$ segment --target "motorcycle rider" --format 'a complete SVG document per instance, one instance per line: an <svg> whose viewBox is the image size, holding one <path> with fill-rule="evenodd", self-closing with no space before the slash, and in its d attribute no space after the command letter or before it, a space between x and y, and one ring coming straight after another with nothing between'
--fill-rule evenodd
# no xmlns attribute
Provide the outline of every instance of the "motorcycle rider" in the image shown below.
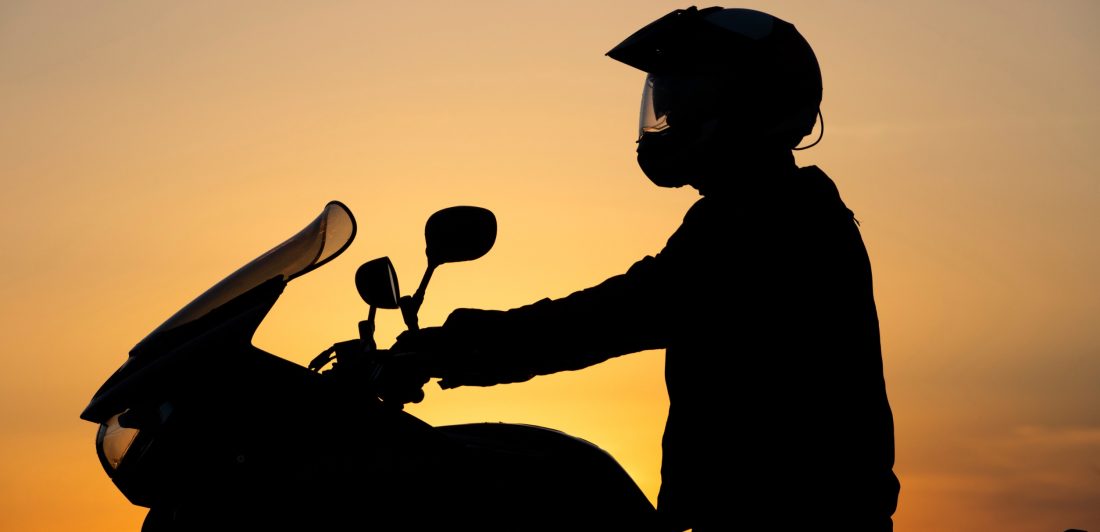
<svg viewBox="0 0 1100 532"><path fill-rule="evenodd" d="M509 311L457 309L442 326L403 333L393 350L418 354L404 360L406 374L425 372L441 378L443 388L525 381L533 376L583 368L618 355L666 347L666 377L670 406L663 442L662 484L657 509L670 530L720 531L748 523L773 529L891 530L900 485L892 471L894 456L893 423L884 383L877 314L873 297L869 259L852 212L841 200L833 182L818 167L797 167L792 152L817 122L822 94L821 74L812 48L790 23L752 9L692 8L675 11L642 28L606 54L647 73L637 151L640 168L658 187L694 186L702 195L660 253L640 259L623 274L557 300L547 299ZM390 393L399 400L420 399L419 387L404 396L395 384Z"/></svg>

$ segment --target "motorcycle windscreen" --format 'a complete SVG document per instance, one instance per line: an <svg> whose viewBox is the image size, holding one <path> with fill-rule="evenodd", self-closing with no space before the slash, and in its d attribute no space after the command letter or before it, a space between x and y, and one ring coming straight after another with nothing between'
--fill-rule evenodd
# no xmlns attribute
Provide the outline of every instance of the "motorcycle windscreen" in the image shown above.
<svg viewBox="0 0 1100 532"><path fill-rule="evenodd" d="M356 233L356 223L350 210L341 202L333 201L326 205L321 214L297 234L242 267L209 289L183 308L152 332L149 337L165 332L195 320L265 282L277 277L288 281L320 267L340 254L350 245Z"/></svg>

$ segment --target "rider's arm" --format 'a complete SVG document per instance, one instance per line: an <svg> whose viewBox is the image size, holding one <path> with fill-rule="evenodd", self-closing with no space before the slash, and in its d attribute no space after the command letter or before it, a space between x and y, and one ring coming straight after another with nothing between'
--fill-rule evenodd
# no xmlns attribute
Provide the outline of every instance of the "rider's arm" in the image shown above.
<svg viewBox="0 0 1100 532"><path fill-rule="evenodd" d="M700 201L688 214L684 222L659 254L639 260L626 273L612 277L595 286L556 300L545 299L530 305L506 311L459 309L453 312L440 329L438 338L447 344L437 347L452 353L442 355L443 386L488 385L526 380L533 376L583 368L620 355L667 346L682 310L679 306L687 280L696 247L706 244L705 215Z"/></svg>

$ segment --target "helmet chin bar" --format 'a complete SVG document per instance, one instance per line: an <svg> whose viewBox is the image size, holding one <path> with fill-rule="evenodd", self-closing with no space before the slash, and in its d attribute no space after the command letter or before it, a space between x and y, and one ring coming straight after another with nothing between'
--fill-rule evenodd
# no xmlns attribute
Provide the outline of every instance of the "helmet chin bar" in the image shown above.
<svg viewBox="0 0 1100 532"><path fill-rule="evenodd" d="M696 169L697 158L692 156L692 145L682 140L682 135L676 135L671 131L643 133L638 141L637 156L637 161L642 171L655 185L666 188L678 188L688 184L695 173Z"/></svg>

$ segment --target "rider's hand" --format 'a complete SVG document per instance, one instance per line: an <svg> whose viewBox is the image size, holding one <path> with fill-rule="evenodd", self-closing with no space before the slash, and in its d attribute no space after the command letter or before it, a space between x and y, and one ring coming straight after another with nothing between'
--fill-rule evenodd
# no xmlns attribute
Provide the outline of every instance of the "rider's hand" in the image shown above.
<svg viewBox="0 0 1100 532"><path fill-rule="evenodd" d="M509 349L495 349L494 343L500 343L499 338L506 328L501 320L505 313L501 311L473 309L456 309L448 318L443 326L406 331L400 335L390 351L396 353L408 353L417 357L430 376L441 378L439 385L445 389L461 386L485 386L526 381L536 374L529 369L514 363L514 352Z"/></svg>
<svg viewBox="0 0 1100 532"><path fill-rule="evenodd" d="M424 397L423 387L433 376L437 377L441 376L436 364L437 354L443 350L444 343L442 330L438 327L403 332L389 350L390 356L385 362L380 377L379 396L387 403L397 405L420 402Z"/></svg>
<svg viewBox="0 0 1100 532"><path fill-rule="evenodd" d="M378 394L384 403L399 407L407 403L418 403L424 399L423 387L429 380L430 374L422 360L414 354L396 354L386 359L379 375Z"/></svg>

